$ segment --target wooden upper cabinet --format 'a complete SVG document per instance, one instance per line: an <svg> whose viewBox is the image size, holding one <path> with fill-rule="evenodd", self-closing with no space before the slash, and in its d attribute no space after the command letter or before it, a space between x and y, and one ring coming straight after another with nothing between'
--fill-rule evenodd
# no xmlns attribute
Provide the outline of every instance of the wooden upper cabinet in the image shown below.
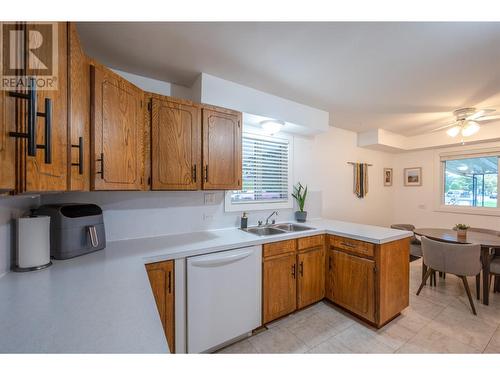
<svg viewBox="0 0 500 375"><path fill-rule="evenodd" d="M16 186L16 166L15 162L16 158L15 138L9 136L9 132L16 130L16 99L8 95L6 91L2 90L0 93L0 192L8 192L14 190Z"/></svg>
<svg viewBox="0 0 500 375"><path fill-rule="evenodd" d="M242 128L241 113L227 110L209 107L203 109L203 119L202 123L203 133L203 189L209 190L213 189L224 190L239 190L242 186Z"/></svg>
<svg viewBox="0 0 500 375"><path fill-rule="evenodd" d="M48 163L46 159L47 149L37 149L36 156L26 156L25 150L20 160L21 169L19 175L18 192L67 191L67 168L68 164L67 131L68 127L67 110L67 87L68 81L67 72L67 23L57 23L57 40L53 41L57 44L57 66L54 61L53 71L57 76L56 82L57 88L48 90L37 89L37 111L46 115L45 100L50 99L52 107L51 114L50 139L46 143L46 135L47 117L36 116L36 145L50 145L51 159ZM46 48L43 43L38 52L39 62L47 61L53 50L49 44ZM39 24L26 24L27 32L37 31ZM26 142L23 142L22 149L26 150ZM26 75L32 76L30 68ZM22 131L26 131L24 123ZM22 118L21 123L26 119Z"/></svg>
<svg viewBox="0 0 500 375"><path fill-rule="evenodd" d="M180 100L152 97L151 143L151 186L153 190L198 190L201 186L201 109L196 105Z"/></svg>
<svg viewBox="0 0 500 375"><path fill-rule="evenodd" d="M298 293L297 308L302 308L321 300L325 294L325 258L324 245L301 252L297 256L298 278Z"/></svg>
<svg viewBox="0 0 500 375"><path fill-rule="evenodd" d="M91 67L91 132L93 141L91 148L91 190L143 190L144 168L144 137L143 92L138 88L120 76L108 69L94 63Z"/></svg>
<svg viewBox="0 0 500 375"><path fill-rule="evenodd" d="M285 254L264 259L263 264L263 324L267 323L292 312L296 309L296 276L297 272L296 265L296 253L287 253Z"/></svg>
<svg viewBox="0 0 500 375"><path fill-rule="evenodd" d="M333 256L332 286L331 299L338 304L358 315L373 322L375 321L375 262L371 260L352 255L347 253L335 250L331 250L330 254Z"/></svg>
<svg viewBox="0 0 500 375"><path fill-rule="evenodd" d="M90 61L83 51L77 31L75 23L68 23L67 29L68 45L68 122L69 141L68 148L69 152L68 169L68 190L77 191L88 191L90 187Z"/></svg>
<svg viewBox="0 0 500 375"><path fill-rule="evenodd" d="M174 261L166 261L145 265L157 307L164 330L168 345L171 353L175 353L175 293L174 270Z"/></svg>

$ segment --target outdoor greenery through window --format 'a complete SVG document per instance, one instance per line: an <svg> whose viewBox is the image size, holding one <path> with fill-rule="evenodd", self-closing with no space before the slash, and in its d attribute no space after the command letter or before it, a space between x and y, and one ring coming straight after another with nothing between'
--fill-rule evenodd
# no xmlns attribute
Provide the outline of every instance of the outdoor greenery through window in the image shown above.
<svg viewBox="0 0 500 375"><path fill-rule="evenodd" d="M488 155L479 157L459 158L444 160L444 204L450 206L462 206L498 208L498 175L499 155Z"/></svg>
<svg viewBox="0 0 500 375"><path fill-rule="evenodd" d="M242 144L242 166L243 178L241 191L233 191L231 197L231 203L256 203L285 201L289 199L288 184L288 172L289 144L288 140L249 134L244 134Z"/></svg>

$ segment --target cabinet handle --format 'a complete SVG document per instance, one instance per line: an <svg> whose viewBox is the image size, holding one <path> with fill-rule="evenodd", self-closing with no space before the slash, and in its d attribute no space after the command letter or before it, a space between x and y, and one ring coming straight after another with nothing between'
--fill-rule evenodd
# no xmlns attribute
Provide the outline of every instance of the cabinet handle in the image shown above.
<svg viewBox="0 0 500 375"><path fill-rule="evenodd" d="M44 145L36 145L36 147L40 149L44 149L45 155L44 162L47 164L51 164L52 159L51 156L52 155L51 148L51 144L52 144L51 140L52 118L52 100L48 98L45 98L45 113L37 112L37 116L44 117L45 119L45 141Z"/></svg>
<svg viewBox="0 0 500 375"><path fill-rule="evenodd" d="M303 261L300 262L299 272L301 277L303 277L303 270L304 268Z"/></svg>
<svg viewBox="0 0 500 375"><path fill-rule="evenodd" d="M27 152L28 156L36 156L36 129L37 107L37 98L36 85L34 77L29 77L29 88L27 93L9 92L9 96L24 99L28 101L28 108L27 119L28 117L27 131L26 133L18 132L9 132L9 137L22 138L27 138Z"/></svg>
<svg viewBox="0 0 500 375"><path fill-rule="evenodd" d="M343 242L341 242L341 245L351 248L355 248L356 246L357 245L349 243Z"/></svg>
<svg viewBox="0 0 500 375"><path fill-rule="evenodd" d="M168 274L168 294L171 294L172 290L172 286L171 271L169 271Z"/></svg>
<svg viewBox="0 0 500 375"><path fill-rule="evenodd" d="M101 153L101 158L96 160L98 161L96 162L100 162L101 164L101 169L98 173L97 171L96 174L100 174L101 175L101 179L104 179L104 155L105 154Z"/></svg>
<svg viewBox="0 0 500 375"><path fill-rule="evenodd" d="M72 144L71 147L74 148L78 148L79 150L79 154L78 163L73 163L70 165L74 166L78 166L78 170L80 175L84 174L83 173L83 157L84 159L83 150L83 137L79 137L79 140L77 145Z"/></svg>
<svg viewBox="0 0 500 375"><path fill-rule="evenodd" d="M292 276L294 280L296 277L296 266L294 263L291 268L292 268Z"/></svg>
<svg viewBox="0 0 500 375"><path fill-rule="evenodd" d="M329 258L328 267L331 272L332 269L332 259L330 255Z"/></svg>
<svg viewBox="0 0 500 375"><path fill-rule="evenodd" d="M195 163L192 168L192 178L193 182L197 182L197 166Z"/></svg>
<svg viewBox="0 0 500 375"><path fill-rule="evenodd" d="M208 165L209 164L205 165L205 171L204 176L205 182L208 182Z"/></svg>

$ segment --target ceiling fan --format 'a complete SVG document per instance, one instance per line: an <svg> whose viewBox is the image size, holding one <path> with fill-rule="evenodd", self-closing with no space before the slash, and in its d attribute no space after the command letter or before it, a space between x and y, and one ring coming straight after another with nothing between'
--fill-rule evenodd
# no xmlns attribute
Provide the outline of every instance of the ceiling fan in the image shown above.
<svg viewBox="0 0 500 375"><path fill-rule="evenodd" d="M434 130L437 131L447 129L446 133L451 137L455 137L460 134L463 137L468 137L478 132L480 128L479 122L486 121L490 121L500 119L500 115L493 115L491 114L497 110L493 109L479 109L472 107L468 108L461 108L452 112L456 119L453 123L451 123Z"/></svg>

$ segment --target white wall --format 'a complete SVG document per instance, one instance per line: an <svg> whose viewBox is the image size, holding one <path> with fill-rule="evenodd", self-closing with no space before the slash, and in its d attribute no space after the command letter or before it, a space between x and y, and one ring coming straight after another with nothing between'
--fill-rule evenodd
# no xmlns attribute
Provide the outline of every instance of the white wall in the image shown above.
<svg viewBox="0 0 500 375"><path fill-rule="evenodd" d="M500 230L500 216L461 214L437 211L435 202L440 182L439 173L435 173L436 163L439 153L463 149L468 147L459 147L457 148L450 148L427 150L398 154L394 154L394 183L395 187L393 201L393 221L400 223L411 223L418 227L432 227L451 228L458 223L465 223L471 226ZM422 186L418 187L404 187L403 169L409 167L423 167ZM467 146L473 149L493 147L499 147L500 143L489 143L482 145Z"/></svg>
<svg viewBox="0 0 500 375"><path fill-rule="evenodd" d="M329 126L329 113L325 111L295 102L220 78L202 72L200 76L193 86L193 90L202 90L200 95L193 92L193 96L200 99L199 101L203 103L230 108L246 113L291 123L298 133L308 135L319 134L328 130Z"/></svg>
<svg viewBox="0 0 500 375"><path fill-rule="evenodd" d="M392 188L383 187L382 173L383 167L390 167L390 154L360 148L356 147L356 133L331 127L327 134L312 138L294 137L294 154L293 179L309 186L309 192L306 209L310 218L326 217L380 225L390 225L392 212L391 201ZM235 227L239 225L240 212L224 212L224 191L211 192L101 192L52 194L42 196L42 204L62 202L93 202L104 208L107 237L109 241L131 238L144 237L222 228ZM352 193L353 170L347 161L361 161L374 164L369 171L369 194L363 199L359 199ZM253 225L270 214L273 210L249 211L249 224ZM280 210L279 220L293 220L294 209ZM204 204L205 194L215 194L215 204Z"/></svg>
<svg viewBox="0 0 500 375"><path fill-rule="evenodd" d="M232 227L239 226L239 218L242 212L224 212L224 191L194 191L192 192L99 192L52 194L42 196L42 204L66 202L84 202L95 203L101 206L104 210L107 239L111 241L130 238L146 237ZM322 194L317 184L313 184L303 178L305 166L300 164L292 168L294 179L312 185L306 207L311 218L322 217ZM265 219L273 210L249 211L249 225L256 224L258 220ZM294 159L308 152L310 140L299 140L299 147L294 147ZM293 220L294 209L281 209L278 220ZM205 195L215 194L215 203L205 204Z"/></svg>
<svg viewBox="0 0 500 375"><path fill-rule="evenodd" d="M331 128L328 132L308 141L300 139L295 141L296 148L301 150L295 157L295 168L301 171L301 179L310 182L312 189L322 191L323 201L322 211L323 217L379 225L389 225L391 221L393 187L383 187L383 168L392 167L392 155L388 153L365 149L357 147L357 140L356 133L337 128ZM373 164L368 170L368 194L362 199L357 198L353 192L353 166L346 163L352 161Z"/></svg>

